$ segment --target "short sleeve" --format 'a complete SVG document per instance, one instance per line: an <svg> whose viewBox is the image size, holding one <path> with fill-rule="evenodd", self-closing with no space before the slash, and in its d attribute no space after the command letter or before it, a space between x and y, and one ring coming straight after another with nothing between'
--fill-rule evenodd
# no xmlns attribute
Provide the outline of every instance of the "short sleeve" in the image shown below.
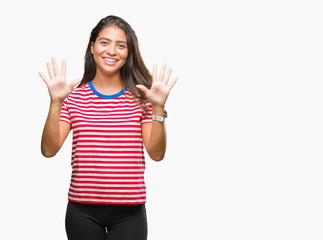
<svg viewBox="0 0 323 240"><path fill-rule="evenodd" d="M71 124L70 113L69 115L67 100L68 102L67 98L66 98L63 103L60 116L60 121L64 121L70 124Z"/></svg>
<svg viewBox="0 0 323 240"><path fill-rule="evenodd" d="M152 122L152 107L150 103L148 101L146 104L146 111L143 115L141 119L141 123L143 124L144 123L148 123Z"/></svg>

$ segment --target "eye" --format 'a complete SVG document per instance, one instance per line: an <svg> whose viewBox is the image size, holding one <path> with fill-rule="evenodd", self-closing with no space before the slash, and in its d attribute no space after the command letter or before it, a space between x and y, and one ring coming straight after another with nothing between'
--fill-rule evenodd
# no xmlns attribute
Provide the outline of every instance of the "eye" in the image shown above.
<svg viewBox="0 0 323 240"><path fill-rule="evenodd" d="M126 45L122 44L120 44L119 43L118 48L123 49L127 48L126 47Z"/></svg>
<svg viewBox="0 0 323 240"><path fill-rule="evenodd" d="M108 42L106 41L102 41L99 43L103 46L107 46L108 44Z"/></svg>

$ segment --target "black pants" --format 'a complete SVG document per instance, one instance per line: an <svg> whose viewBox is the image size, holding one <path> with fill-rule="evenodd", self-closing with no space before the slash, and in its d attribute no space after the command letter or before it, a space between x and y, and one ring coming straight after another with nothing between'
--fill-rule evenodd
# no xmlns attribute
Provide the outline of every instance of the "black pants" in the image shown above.
<svg viewBox="0 0 323 240"><path fill-rule="evenodd" d="M136 205L120 205L98 204L75 203L70 201L68 204L67 209L65 223L67 236L69 240L143 240L147 240L147 222L145 206L144 204Z"/></svg>

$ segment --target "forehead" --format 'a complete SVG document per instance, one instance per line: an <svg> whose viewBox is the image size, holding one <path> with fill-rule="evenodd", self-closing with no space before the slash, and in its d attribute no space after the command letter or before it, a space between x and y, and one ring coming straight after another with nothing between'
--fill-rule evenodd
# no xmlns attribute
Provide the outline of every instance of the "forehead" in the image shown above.
<svg viewBox="0 0 323 240"><path fill-rule="evenodd" d="M102 29L97 38L97 39L104 38L111 39L109 40L116 41L124 41L126 42L127 40L125 32L120 28L114 25L110 25L112 26L108 26Z"/></svg>

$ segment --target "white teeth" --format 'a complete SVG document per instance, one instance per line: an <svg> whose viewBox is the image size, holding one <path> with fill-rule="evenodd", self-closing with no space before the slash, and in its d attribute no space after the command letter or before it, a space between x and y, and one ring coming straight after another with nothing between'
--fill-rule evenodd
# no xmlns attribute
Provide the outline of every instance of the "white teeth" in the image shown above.
<svg viewBox="0 0 323 240"><path fill-rule="evenodd" d="M103 59L110 62L116 62L117 60L106 58Z"/></svg>

